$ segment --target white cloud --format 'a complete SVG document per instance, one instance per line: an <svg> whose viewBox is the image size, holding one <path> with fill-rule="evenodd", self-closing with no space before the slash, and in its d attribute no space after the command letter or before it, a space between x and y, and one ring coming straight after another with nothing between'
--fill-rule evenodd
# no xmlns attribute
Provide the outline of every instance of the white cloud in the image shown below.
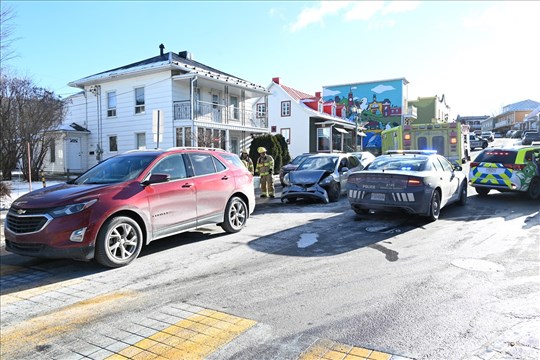
<svg viewBox="0 0 540 360"><path fill-rule="evenodd" d="M394 90L396 89L392 86L388 85L379 85L371 89L374 92L378 94L380 94L387 91Z"/></svg>
<svg viewBox="0 0 540 360"><path fill-rule="evenodd" d="M414 10L418 7L419 7L421 2L419 1L392 1L383 9L382 14L385 15L393 13L397 13L406 12Z"/></svg>
<svg viewBox="0 0 540 360"><path fill-rule="evenodd" d="M380 11L384 8L385 5L383 1L363 1L359 2L356 2L352 8L345 14L345 20L349 21L358 20L369 20Z"/></svg>
<svg viewBox="0 0 540 360"><path fill-rule="evenodd" d="M328 15L332 15L339 12L343 8L349 6L349 1L321 1L318 6L304 9L298 16L296 22L289 26L290 31L294 32L304 28L309 25L315 23L324 23L324 17Z"/></svg>
<svg viewBox="0 0 540 360"><path fill-rule="evenodd" d="M392 14L410 11L414 10L420 5L420 1L357 1L353 2L347 1L321 1L316 6L304 9L298 16L295 22L287 27L291 32L295 32L315 23L324 24L325 17L332 15L337 15L344 11L343 17L347 21L354 21L356 20L367 21L373 18L378 14L384 16ZM395 25L395 20L380 21L382 22L374 27L381 28Z"/></svg>

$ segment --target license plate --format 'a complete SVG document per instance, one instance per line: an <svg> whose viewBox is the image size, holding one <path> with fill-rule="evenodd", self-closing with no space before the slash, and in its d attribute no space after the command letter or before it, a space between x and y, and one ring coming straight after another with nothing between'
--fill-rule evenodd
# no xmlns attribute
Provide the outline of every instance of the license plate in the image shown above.
<svg viewBox="0 0 540 360"><path fill-rule="evenodd" d="M496 173L498 169L496 168L485 168L486 173L492 174Z"/></svg>
<svg viewBox="0 0 540 360"><path fill-rule="evenodd" d="M371 200L380 201L384 201L385 199L385 194L379 193L372 193L371 196Z"/></svg>

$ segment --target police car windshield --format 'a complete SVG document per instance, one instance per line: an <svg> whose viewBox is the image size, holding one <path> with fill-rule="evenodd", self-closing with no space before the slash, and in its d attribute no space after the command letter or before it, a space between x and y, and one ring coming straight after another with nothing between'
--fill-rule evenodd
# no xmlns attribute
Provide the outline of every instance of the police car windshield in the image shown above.
<svg viewBox="0 0 540 360"><path fill-rule="evenodd" d="M368 167L369 170L389 170L412 171L421 171L425 169L428 157L426 156L405 156L400 155L396 156L380 156L375 159Z"/></svg>
<svg viewBox="0 0 540 360"><path fill-rule="evenodd" d="M516 151L502 150L488 150L482 152L476 157L475 162L487 162L491 163L510 164L514 163L516 159L517 153Z"/></svg>

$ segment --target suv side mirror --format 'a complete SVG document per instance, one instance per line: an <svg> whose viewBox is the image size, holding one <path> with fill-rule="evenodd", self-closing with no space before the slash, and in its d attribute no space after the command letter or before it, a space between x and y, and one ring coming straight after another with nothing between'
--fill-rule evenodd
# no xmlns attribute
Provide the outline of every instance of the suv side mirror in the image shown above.
<svg viewBox="0 0 540 360"><path fill-rule="evenodd" d="M155 174L151 174L149 178L142 183L145 186L152 184L159 183L167 182L170 181L170 175L168 174L157 173Z"/></svg>

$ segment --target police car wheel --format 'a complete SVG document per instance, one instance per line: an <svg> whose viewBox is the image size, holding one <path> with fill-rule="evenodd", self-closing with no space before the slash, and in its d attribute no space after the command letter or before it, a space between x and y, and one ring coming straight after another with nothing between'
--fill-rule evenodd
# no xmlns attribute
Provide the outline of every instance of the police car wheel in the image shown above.
<svg viewBox="0 0 540 360"><path fill-rule="evenodd" d="M476 187L475 190L479 196L487 196L490 190L491 189L488 189Z"/></svg>
<svg viewBox="0 0 540 360"><path fill-rule="evenodd" d="M439 217L441 206L440 199L440 195L438 191L434 191L431 200L430 204L430 208L429 219L433 221L436 221Z"/></svg>
<svg viewBox="0 0 540 360"><path fill-rule="evenodd" d="M463 182L461 186L461 190L458 203L462 206L466 205L467 199L467 183L465 182Z"/></svg>
<svg viewBox="0 0 540 360"><path fill-rule="evenodd" d="M538 177L534 177L529 184L528 195L531 199L536 200L540 198L540 178Z"/></svg>

